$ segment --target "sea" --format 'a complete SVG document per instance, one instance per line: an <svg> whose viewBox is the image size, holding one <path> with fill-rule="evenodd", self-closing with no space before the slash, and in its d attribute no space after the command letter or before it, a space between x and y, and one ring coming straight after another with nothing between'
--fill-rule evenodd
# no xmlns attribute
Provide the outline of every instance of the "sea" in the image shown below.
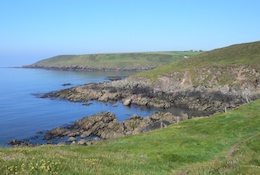
<svg viewBox="0 0 260 175"><path fill-rule="evenodd" d="M21 140L32 138L39 133L43 133L56 127L63 126L70 124L76 120L104 111L109 111L115 114L116 118L121 122L130 118L132 114L137 114L142 117L149 116L158 109L153 108L134 106L127 107L118 102L114 102L104 103L96 101L91 101L92 105L86 106L79 102L70 102L66 100L60 99L39 98L36 94L42 94L88 83L110 81L105 77L110 76L128 76L134 73L130 72L82 72L64 71L23 68L0 68L0 147L7 147L9 142L14 139ZM68 86L64 86L64 84L72 84Z"/></svg>

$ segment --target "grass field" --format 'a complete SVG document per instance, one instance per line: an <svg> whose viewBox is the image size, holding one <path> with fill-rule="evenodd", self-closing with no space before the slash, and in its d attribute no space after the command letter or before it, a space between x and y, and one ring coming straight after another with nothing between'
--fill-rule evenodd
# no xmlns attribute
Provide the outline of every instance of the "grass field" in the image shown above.
<svg viewBox="0 0 260 175"><path fill-rule="evenodd" d="M43 60L40 61L32 65L43 66L79 66L95 68L123 68L121 69L128 68L147 68L156 67L174 62L185 58L191 56L199 54L199 52L194 52L185 51L181 52L157 52L135 53L128 53L106 54L101 54L79 55L62 55Z"/></svg>
<svg viewBox="0 0 260 175"><path fill-rule="evenodd" d="M108 174L135 174L139 175L154 174L177 174L183 170L188 172L188 174L260 174L260 100L255 101L241 106L233 110L206 118L196 118L185 121L177 125L171 125L166 128L157 130L143 134L104 141L92 146L42 146L31 148L27 147L7 148L0 148L0 174L83 174L91 174L95 175ZM250 136L255 136L246 142L240 143L235 149L231 157L227 158L226 153L233 145Z"/></svg>

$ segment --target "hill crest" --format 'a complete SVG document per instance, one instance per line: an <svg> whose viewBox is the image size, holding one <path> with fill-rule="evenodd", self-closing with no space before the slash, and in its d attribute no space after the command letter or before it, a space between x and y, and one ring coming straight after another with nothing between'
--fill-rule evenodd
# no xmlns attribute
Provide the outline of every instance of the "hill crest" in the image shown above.
<svg viewBox="0 0 260 175"><path fill-rule="evenodd" d="M216 83L220 85L234 83L231 79L233 79L239 75L246 77L251 78L258 76L257 72L260 71L260 41L256 42L232 45L227 47L216 49L193 56L168 65L165 65L149 71L144 71L134 76L137 77L143 77L149 79L150 81L155 82L161 77L173 77L170 79L184 79L186 74L186 80L188 73L190 76L190 80L194 85L203 84L210 85L209 81L213 78L219 81ZM249 75L250 72L255 75Z"/></svg>
<svg viewBox="0 0 260 175"><path fill-rule="evenodd" d="M61 55L39 61L27 67L40 68L66 69L71 70L69 69L84 70L92 69L95 70L141 70L152 69L159 66L167 64L184 59L193 55L199 54L199 52L182 51L184 52L155 52L133 53L127 53L105 54L100 54L78 55Z"/></svg>

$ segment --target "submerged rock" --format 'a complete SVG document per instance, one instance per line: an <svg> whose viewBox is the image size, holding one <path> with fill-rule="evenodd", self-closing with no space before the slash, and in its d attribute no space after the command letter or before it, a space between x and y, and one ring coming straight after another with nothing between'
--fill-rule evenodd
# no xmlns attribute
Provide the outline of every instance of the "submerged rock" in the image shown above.
<svg viewBox="0 0 260 175"><path fill-rule="evenodd" d="M66 83L62 84L62 86L69 86L73 84L70 83Z"/></svg>
<svg viewBox="0 0 260 175"><path fill-rule="evenodd" d="M85 106L89 106L93 104L94 103L85 103L81 105Z"/></svg>

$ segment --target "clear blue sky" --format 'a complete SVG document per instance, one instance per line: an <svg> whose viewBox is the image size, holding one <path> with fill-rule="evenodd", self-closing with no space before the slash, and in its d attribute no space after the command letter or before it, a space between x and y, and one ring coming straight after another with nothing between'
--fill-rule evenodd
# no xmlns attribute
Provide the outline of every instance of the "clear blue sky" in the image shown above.
<svg viewBox="0 0 260 175"><path fill-rule="evenodd" d="M125 52L156 51L197 50L209 50L234 44L239 43L256 41L260 40L260 0L73 0L1 0L0 5L0 67L5 66L17 66L30 64L46 58L62 54L81 54L102 53Z"/></svg>

